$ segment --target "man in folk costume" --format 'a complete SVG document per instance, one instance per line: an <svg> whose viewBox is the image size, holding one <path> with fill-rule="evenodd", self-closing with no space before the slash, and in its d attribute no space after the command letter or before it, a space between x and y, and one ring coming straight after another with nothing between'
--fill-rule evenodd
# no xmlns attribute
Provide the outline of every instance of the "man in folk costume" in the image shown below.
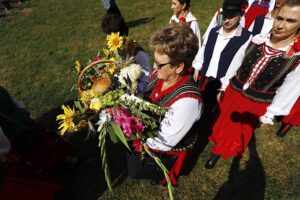
<svg viewBox="0 0 300 200"><path fill-rule="evenodd" d="M298 37L300 29L300 0L287 0L283 6L279 10L273 26L272 33L268 35L258 35L253 38L246 51L243 62L237 72L233 71L228 73L222 82L221 92L219 92L217 97L220 107L220 113L213 127L212 134L209 139L216 144L212 150L212 155L206 164L206 168L213 168L220 156L227 160L230 156L241 157L246 149L256 127L261 123L262 125L273 124L273 120L274 116L287 115L298 98L300 94L300 87L298 86L300 79L300 55L296 39Z"/></svg>
<svg viewBox="0 0 300 200"><path fill-rule="evenodd" d="M251 39L251 33L242 27L239 22L244 13L242 9L243 5L248 2L239 0L225 0L223 4L222 10L222 14L224 18L223 22L221 27L217 27L213 28L205 39L202 47L200 51L201 59L202 60L201 65L202 66L200 80L200 87L203 92L204 96L203 96L205 105L209 105L204 109L209 109L208 111L212 109L216 103L216 98L217 91L221 84L220 80L224 77L229 69L237 70L237 68L241 65L243 56L248 45Z"/></svg>
<svg viewBox="0 0 300 200"><path fill-rule="evenodd" d="M171 24L155 33L151 38L150 45L154 50L154 62L157 69L151 76L147 88L145 95L150 101L157 104L169 108L160 124L160 129L157 137L147 139L147 145L155 152L159 152L166 155L177 156L176 160L169 172L169 176L173 186L177 186L177 179L187 161L187 158L190 154L197 138L196 133L190 130L194 123L199 120L202 112L202 104L200 92L198 88L189 73L193 61L195 56L198 51L198 40L196 36L189 27L182 23L178 24ZM167 183L164 178L161 183Z"/></svg>

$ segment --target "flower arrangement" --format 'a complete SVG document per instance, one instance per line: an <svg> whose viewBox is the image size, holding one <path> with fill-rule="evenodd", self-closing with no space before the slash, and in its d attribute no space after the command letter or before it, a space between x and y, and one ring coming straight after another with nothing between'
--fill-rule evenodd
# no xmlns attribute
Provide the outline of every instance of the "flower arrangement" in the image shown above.
<svg viewBox="0 0 300 200"><path fill-rule="evenodd" d="M134 148L142 152L141 155L146 154L150 155L161 168L167 180L168 187L170 198L173 200L170 180L166 169L159 158L152 152L148 148L144 141L148 138L156 136L157 129L158 131L160 118L166 112L166 108L157 105L149 102L136 96L138 79L141 74L141 66L133 63L133 58L126 56L126 48L131 48L126 45L126 40L117 33L113 33L107 36L107 43L108 49L105 49L92 59L91 59L86 67L82 69L81 65L78 60L75 63L77 82L77 86L79 93L79 99L75 101L73 107L62 105L63 113L57 116L57 121L59 121L59 129L61 135L75 132L83 128L87 128L91 132L95 133L99 135L99 146L101 150L102 163L102 167L108 187L112 192L112 187L108 168L105 146L107 136L115 143L121 141L130 152L131 150L127 141L133 141Z"/></svg>

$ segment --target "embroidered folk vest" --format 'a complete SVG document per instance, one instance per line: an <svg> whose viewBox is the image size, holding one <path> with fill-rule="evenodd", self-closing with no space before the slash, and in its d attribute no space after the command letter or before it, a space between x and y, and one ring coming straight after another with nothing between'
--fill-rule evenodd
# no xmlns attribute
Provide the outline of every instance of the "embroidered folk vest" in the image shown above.
<svg viewBox="0 0 300 200"><path fill-rule="evenodd" d="M272 48L270 47L266 47L265 43L257 45L251 42L248 48L247 48L245 56L242 64L238 71L236 76L230 80L231 85L245 96L246 96L253 100L261 102L272 102L273 99L276 93L277 88L281 86L286 76L299 65L300 61L299 62L300 55L294 56L287 59L283 57L284 53L270 58L267 63L263 64L262 69L246 90L243 90L244 85L249 79L255 66L259 61L265 57L265 52L264 48Z"/></svg>
<svg viewBox="0 0 300 200"><path fill-rule="evenodd" d="M159 85L161 81L160 82L157 76L157 72L158 71L154 72L150 78L145 94L145 98L161 106L170 107L172 104L180 99L189 97L192 98L196 99L200 101L201 99L201 95L199 90L196 84L192 81L190 76L184 76L176 83L176 87L168 92L164 94L158 94L157 98L155 97L156 89L160 87ZM195 130L195 124L190 130L176 146L169 151L184 151L194 146L197 140L197 133Z"/></svg>

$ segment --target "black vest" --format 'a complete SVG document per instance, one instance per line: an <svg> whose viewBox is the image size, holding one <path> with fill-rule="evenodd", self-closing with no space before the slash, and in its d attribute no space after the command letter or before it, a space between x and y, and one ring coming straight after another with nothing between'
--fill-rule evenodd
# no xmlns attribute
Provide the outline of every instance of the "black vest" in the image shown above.
<svg viewBox="0 0 300 200"><path fill-rule="evenodd" d="M254 22L253 30L252 31L252 35L254 36L261 33L264 23L264 20L266 15L264 15L256 17L255 21Z"/></svg>
<svg viewBox="0 0 300 200"><path fill-rule="evenodd" d="M247 49L242 65L239 69L236 76L231 79L231 84L236 90L240 91L243 95L248 97L253 100L261 102L272 102L273 99L276 93L277 88L281 86L286 76L299 65L299 61L300 56L293 56L289 58L284 58L283 56L284 52L279 56L272 58L266 65L255 80L251 84L246 90L243 90L243 87L251 75L252 71L258 60L262 59L264 57L262 48L265 48L265 44L258 45L251 42Z"/></svg>
<svg viewBox="0 0 300 200"><path fill-rule="evenodd" d="M242 31L241 36L236 36L232 37L225 47L222 52L220 56L220 59L218 63L217 77L215 78L219 79L225 76L228 69L231 63L233 58L238 50L240 49L243 44L247 42L247 41L251 35L251 33L245 29L243 27ZM202 71L201 76L201 78L204 78L209 66L213 54L214 48L219 48L217 47L219 46L215 47L218 35L217 31L220 27L214 27L210 32L208 37L207 44L204 51L204 59Z"/></svg>

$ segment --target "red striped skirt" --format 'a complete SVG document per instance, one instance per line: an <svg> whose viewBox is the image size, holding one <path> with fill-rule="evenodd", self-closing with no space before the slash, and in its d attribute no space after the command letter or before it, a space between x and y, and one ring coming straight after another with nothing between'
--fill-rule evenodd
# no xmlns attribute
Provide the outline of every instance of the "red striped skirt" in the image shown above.
<svg viewBox="0 0 300 200"><path fill-rule="evenodd" d="M212 154L213 153L220 155L225 159L228 159L230 156L241 157L246 149L250 140L255 129L259 123L259 117L265 114L267 106L270 104L268 103L263 103L254 101L244 96L239 92L234 89L229 85L225 92L223 101L219 105L219 115L214 124L212 134L208 139L216 144L215 145L212 150Z"/></svg>

